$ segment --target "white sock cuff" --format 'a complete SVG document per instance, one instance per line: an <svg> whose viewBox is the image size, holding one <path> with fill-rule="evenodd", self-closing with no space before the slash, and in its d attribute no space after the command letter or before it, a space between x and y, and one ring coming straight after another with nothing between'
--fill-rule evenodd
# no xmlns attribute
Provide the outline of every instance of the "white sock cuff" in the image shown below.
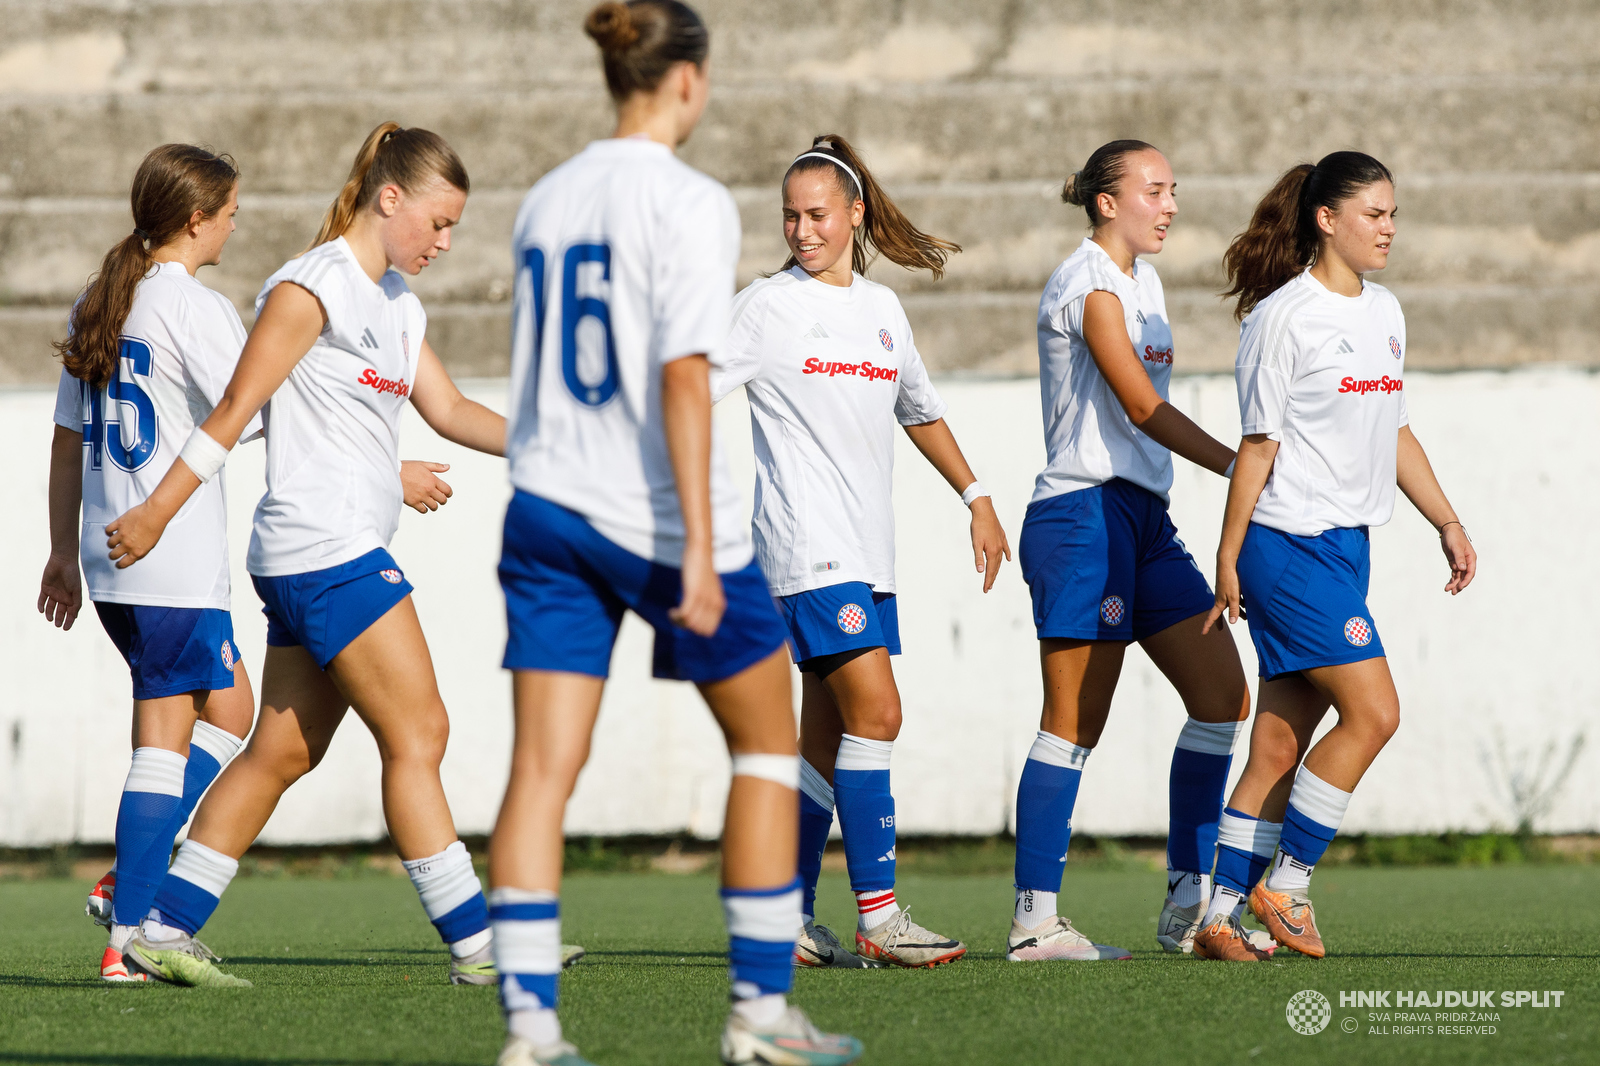
<svg viewBox="0 0 1600 1066"><path fill-rule="evenodd" d="M225 766L237 752L243 743L243 739L202 720L196 720L191 740L191 747L198 747L210 754L219 764Z"/></svg>
<svg viewBox="0 0 1600 1066"><path fill-rule="evenodd" d="M724 914L729 935L767 942L793 941L801 922L801 889L797 886L791 891L769 895L723 895Z"/></svg>
<svg viewBox="0 0 1600 1066"><path fill-rule="evenodd" d="M124 786L124 792L139 792L181 797L187 760L183 755L157 747L138 747L133 753L129 773Z"/></svg>
<svg viewBox="0 0 1600 1066"><path fill-rule="evenodd" d="M790 789L797 789L800 784L800 760L798 755L743 753L731 755L732 776L748 776L771 781Z"/></svg>
<svg viewBox="0 0 1600 1066"><path fill-rule="evenodd" d="M512 887L499 887L491 890L488 896L488 905L492 907L525 903L559 903L559 894L548 890L525 889Z"/></svg>
<svg viewBox="0 0 1600 1066"><path fill-rule="evenodd" d="M192 839L186 839L180 847L169 871L171 875L188 882L220 899L238 870L239 862Z"/></svg>
<svg viewBox="0 0 1600 1066"><path fill-rule="evenodd" d="M1283 826L1281 822L1270 822L1263 820L1257 822L1255 827L1254 842L1251 849L1253 855L1259 858L1270 859L1276 850L1278 846Z"/></svg>
<svg viewBox="0 0 1600 1066"><path fill-rule="evenodd" d="M1082 770L1092 749L1080 747L1048 732L1039 730L1027 758L1051 765L1070 769Z"/></svg>
<svg viewBox="0 0 1600 1066"><path fill-rule="evenodd" d="M843 734L835 764L835 770L860 771L889 770L893 741L881 741Z"/></svg>
<svg viewBox="0 0 1600 1066"><path fill-rule="evenodd" d="M1177 748L1201 753L1227 756L1233 753L1238 738L1243 732L1246 722L1207 723L1188 718L1181 730L1176 744Z"/></svg>
<svg viewBox="0 0 1600 1066"><path fill-rule="evenodd" d="M1299 811L1319 824L1337 830L1349 804L1352 794L1341 790L1323 781L1303 766L1299 770L1290 794L1289 803Z"/></svg>
<svg viewBox="0 0 1600 1066"><path fill-rule="evenodd" d="M1270 857L1276 848L1282 828L1281 823L1234 815L1224 811L1220 819L1218 833L1218 843L1251 853L1258 857Z"/></svg>
<svg viewBox="0 0 1600 1066"><path fill-rule="evenodd" d="M442 852L422 859L403 861L403 865L409 874L418 893L425 911L430 920L437 920L482 892L481 885L473 868L470 855L462 842L457 840Z"/></svg>
<svg viewBox="0 0 1600 1066"><path fill-rule="evenodd" d="M561 967L561 938L559 917L534 920L502 920L492 922L493 951L497 967L502 974L557 974ZM553 902L557 899L554 893L498 888L491 896L494 905L535 902Z"/></svg>
<svg viewBox="0 0 1600 1066"><path fill-rule="evenodd" d="M820 806L831 811L835 804L833 788L816 768L802 758L799 765L799 788L812 800Z"/></svg>

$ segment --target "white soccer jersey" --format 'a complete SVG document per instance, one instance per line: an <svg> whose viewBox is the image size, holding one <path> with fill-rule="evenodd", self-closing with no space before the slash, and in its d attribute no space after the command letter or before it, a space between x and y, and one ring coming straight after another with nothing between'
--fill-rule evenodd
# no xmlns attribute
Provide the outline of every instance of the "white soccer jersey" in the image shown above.
<svg viewBox="0 0 1600 1066"><path fill-rule="evenodd" d="M267 440L266 493L257 507L247 566L253 576L275 577L327 569L388 545L397 527L403 495L399 477L399 421L412 388L427 321L422 305L398 272L390 268L376 284L365 274L343 237L320 245L286 264L266 281L256 301L258 315L272 289L283 281L295 283L317 296L328 319L325 328L263 410Z"/></svg>
<svg viewBox="0 0 1600 1066"><path fill-rule="evenodd" d="M172 520L155 548L135 566L118 569L108 556L104 526L149 497L177 457L193 429L208 417L231 377L247 334L235 309L227 299L190 276L180 262L159 263L139 282L128 318L121 329L119 372L98 390L62 371L53 421L84 436L80 555L91 601L229 610L230 592L224 475L201 486ZM253 422L245 437L259 431Z"/></svg>
<svg viewBox="0 0 1600 1066"><path fill-rule="evenodd" d="M1099 370L1082 333L1085 300L1091 291L1108 291L1120 299L1129 338L1158 395L1167 399L1173 359L1173 339L1161 282L1152 265L1136 259L1133 278L1125 274L1101 247L1088 238L1055 270L1041 298L1037 327L1047 466L1038 476L1030 503L1122 478L1167 499L1173 478L1171 452L1136 428Z"/></svg>
<svg viewBox="0 0 1600 1066"><path fill-rule="evenodd" d="M736 300L727 354L711 385L715 401L743 383L750 402L757 471L753 528L756 556L775 595L784 596L844 582L863 581L879 592L894 593L894 518L891 499L895 425L918 425L942 418L947 407L931 384L894 291L858 275L848 289L815 280L798 266L747 287Z"/></svg>
<svg viewBox="0 0 1600 1066"><path fill-rule="evenodd" d="M740 240L739 220L732 197L722 185L685 164L659 142L630 138L597 141L546 175L526 194L512 237L517 276L514 300L511 413L508 426L508 455L513 486L578 512L603 536L635 555L679 567L685 533L660 410L661 367L679 358L704 353L715 367L724 355ZM748 566L752 552L739 498L713 428L711 475L715 568L724 573Z"/></svg>
<svg viewBox="0 0 1600 1066"><path fill-rule="evenodd" d="M1251 520L1286 533L1307 536L1329 529L1379 525L1388 522L1394 507L1398 429L1409 422L1403 391L1406 326L1398 300L1385 288L1367 280L1358 298L1331 293L1307 271L1281 287L1254 308L1243 324L1235 371L1244 435L1267 434L1281 445Z"/></svg>

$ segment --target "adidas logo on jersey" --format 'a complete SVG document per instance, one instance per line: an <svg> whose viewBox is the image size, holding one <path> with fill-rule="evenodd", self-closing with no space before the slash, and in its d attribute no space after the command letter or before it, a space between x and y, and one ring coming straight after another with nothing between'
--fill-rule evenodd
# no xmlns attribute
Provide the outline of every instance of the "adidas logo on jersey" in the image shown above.
<svg viewBox="0 0 1600 1066"><path fill-rule="evenodd" d="M364 328L360 340L361 346L375 350L380 347L375 337L369 328Z"/></svg>
<svg viewBox="0 0 1600 1066"><path fill-rule="evenodd" d="M1354 354L1354 349L1346 338L1341 337L1340 342L1336 350L1340 354Z"/></svg>
<svg viewBox="0 0 1600 1066"><path fill-rule="evenodd" d="M1136 309L1135 316L1136 321L1141 325L1146 324L1146 319L1142 311Z"/></svg>
<svg viewBox="0 0 1600 1066"><path fill-rule="evenodd" d="M803 334L801 339L828 339L830 336L820 323L814 323L810 330Z"/></svg>

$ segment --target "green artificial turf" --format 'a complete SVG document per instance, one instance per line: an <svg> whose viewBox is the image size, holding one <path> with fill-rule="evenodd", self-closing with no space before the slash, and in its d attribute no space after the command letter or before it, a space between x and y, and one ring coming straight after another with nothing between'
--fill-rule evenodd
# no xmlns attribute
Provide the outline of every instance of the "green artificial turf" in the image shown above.
<svg viewBox="0 0 1600 1066"><path fill-rule="evenodd" d="M1062 910L1095 939L1131 948L1136 959L1123 963L1007 964L1002 957L1012 894L1005 876L905 874L897 891L919 921L970 944L968 958L933 971L801 971L795 997L823 1027L853 1032L867 1045L866 1063L1317 1063L1598 1062L1600 1051L1600 867L1334 868L1318 872L1314 892L1331 957L1231 966L1161 955L1152 935L1163 886L1160 873L1068 869ZM449 986L444 956L406 880L369 875L342 880L240 879L203 936L254 989L209 991L160 986L105 986L95 976L104 935L81 915L86 883L62 880L0 883L0 907L7 935L0 956L0 1064L491 1063L503 1038L493 988ZM702 875L590 874L569 877L564 894L564 939L586 944L592 954L563 978L561 1010L568 1035L599 1065L713 1062L726 994L722 928L713 879ZM1496 1008L1495 1035L1380 1035L1369 1032L1368 1010L1340 1007L1340 990L1480 990L1565 991L1560 1008ZM1332 1025L1315 1036L1300 1036L1285 1021L1286 1000L1301 989L1316 989L1333 1001ZM826 875L821 891L821 920L848 931L853 909L842 876ZM1360 1022L1354 1035L1341 1029L1347 1017Z"/></svg>

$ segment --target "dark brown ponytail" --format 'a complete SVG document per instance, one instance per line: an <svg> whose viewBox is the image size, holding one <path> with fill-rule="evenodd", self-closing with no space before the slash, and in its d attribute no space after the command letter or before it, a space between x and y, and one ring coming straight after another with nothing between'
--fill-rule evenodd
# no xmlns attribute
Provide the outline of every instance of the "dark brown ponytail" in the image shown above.
<svg viewBox="0 0 1600 1066"><path fill-rule="evenodd" d="M785 186L790 175L826 169L832 174L849 204L860 198L865 208L862 223L856 232L852 253L852 267L855 273L863 274L879 253L898 265L911 270L926 269L937 279L942 277L948 256L962 251L959 245L927 234L915 227L881 188L856 152L843 137L834 133L815 137L811 148L792 163L784 179ZM798 263L791 254L782 269L790 269Z"/></svg>
<svg viewBox="0 0 1600 1066"><path fill-rule="evenodd" d="M1105 222L1099 211L1098 198L1103 193L1115 196L1124 174L1126 157L1137 152L1157 150L1150 144L1139 140L1123 139L1104 144L1093 152L1082 169L1068 176L1062 187L1061 198L1064 203L1085 208L1091 227L1099 228Z"/></svg>
<svg viewBox="0 0 1600 1066"><path fill-rule="evenodd" d="M382 123L369 134L358 151L345 185L327 212L317 235L307 250L342 236L350 227L360 209L370 204L384 186L394 184L409 193L416 193L436 177L465 193L470 192L470 180L458 156L443 138L428 130L417 128L406 129L391 121Z"/></svg>
<svg viewBox="0 0 1600 1066"><path fill-rule="evenodd" d="M709 51L709 32L697 12L678 0L632 0L628 3L604 2L595 7L586 18L583 30L600 46L605 77L613 99L620 103L636 91L654 92L673 64L685 61L701 67Z"/></svg>
<svg viewBox="0 0 1600 1066"><path fill-rule="evenodd" d="M130 312L138 284L150 270L154 251L178 238L188 228L196 211L208 220L224 208L238 180L238 171L231 157L186 144L167 144L148 152L135 174L130 195L134 230L106 253L99 271L91 277L69 316L69 337L53 344L69 374L98 388L106 384L118 371L121 330Z"/></svg>
<svg viewBox="0 0 1600 1066"><path fill-rule="evenodd" d="M1233 239L1223 258L1230 286L1222 298L1236 298L1235 318L1241 320L1261 301L1315 262L1323 239L1316 222L1317 210L1324 206L1335 210L1362 189L1380 181L1394 182L1391 173L1381 162L1363 152L1343 151L1324 156L1316 165L1301 163L1285 173L1259 203L1246 230Z"/></svg>

